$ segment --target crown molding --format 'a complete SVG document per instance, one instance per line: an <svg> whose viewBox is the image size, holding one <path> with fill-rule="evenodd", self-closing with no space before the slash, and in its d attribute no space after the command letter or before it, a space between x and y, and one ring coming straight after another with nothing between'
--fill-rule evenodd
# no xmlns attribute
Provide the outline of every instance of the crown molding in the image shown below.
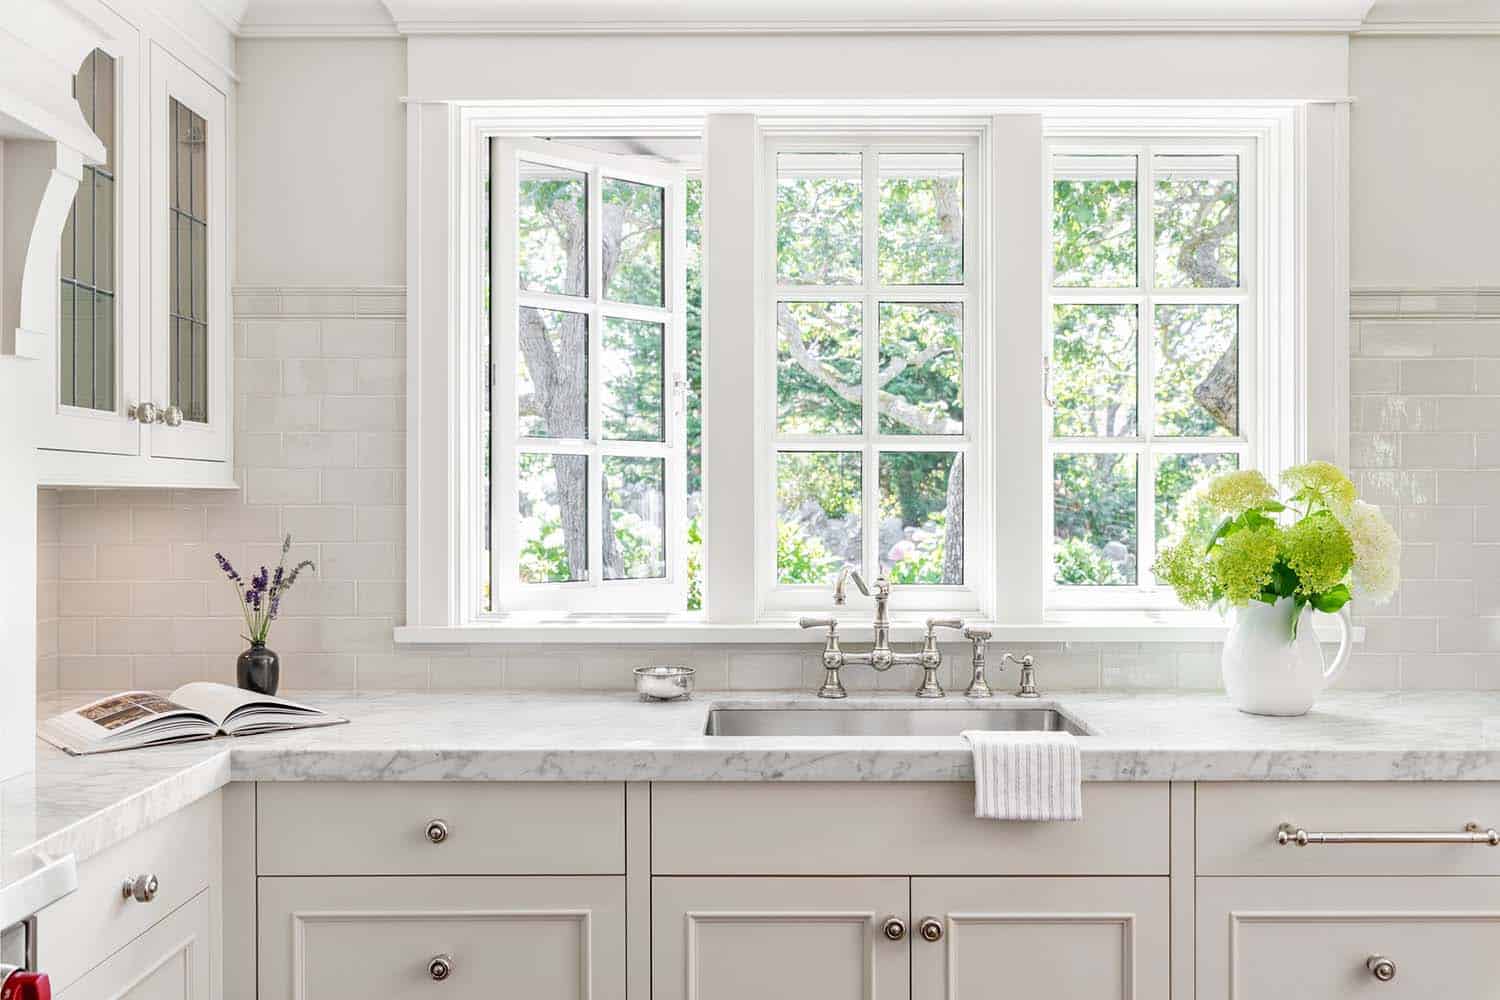
<svg viewBox="0 0 1500 1000"><path fill-rule="evenodd" d="M1355 36L1398 36L1421 37L1462 36L1489 36L1500 35L1500 16L1493 19L1440 19L1367 22L1355 32Z"/></svg>

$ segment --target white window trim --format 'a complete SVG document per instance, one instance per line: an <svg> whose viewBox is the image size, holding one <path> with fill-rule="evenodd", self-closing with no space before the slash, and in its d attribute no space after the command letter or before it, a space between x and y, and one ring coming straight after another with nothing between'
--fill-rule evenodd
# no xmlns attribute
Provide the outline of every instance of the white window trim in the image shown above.
<svg viewBox="0 0 1500 1000"><path fill-rule="evenodd" d="M410 101L408 105L408 320L407 625L396 628L397 642L787 642L806 637L757 607L751 532L714 532L712 524L737 510L754 515L751 495L735 489L761 472L742 456L754 447L754 407L747 408L744 426L712 427L714 376L705 366L706 615L596 616L480 623L466 609L477 582L474 454L480 369L471 332L478 317L481 188L491 136L638 134L706 136L706 174L716 173L716 154L736 161L736 173L719 170L723 187L708 176L705 193L705 304L706 358L719 336L724 359L733 359L734 333L754 339L761 296L754 283L708 260L715 218L758 218L755 192L722 190L733 181L758 177L762 133L840 119L868 128L872 120L919 130L937 115L900 102L750 103L731 115L701 104ZM996 239L992 261L995 330L1035 329L1044 312L1044 258L1036 252L1046 232L1042 135L1103 136L1131 128L1161 134L1255 134L1279 192L1274 202L1262 184L1262 246L1281 248L1263 287L1276 286L1280 338L1258 345L1263 370L1290 373L1263 394L1265 408L1282 407L1296 415L1260 440L1281 466L1305 457L1348 460L1348 104L1341 101L1207 106L1193 102L1066 105L995 101L947 102L954 116L993 116L987 143L1034 142L1035 158L990 157L991 217L1032 227L1035 239L1024 252ZM993 620L999 635L1021 641L1208 641L1223 636L1223 625L1202 616L1144 611L1069 615L1042 610L1042 505L1031 514L1016 502L1038 495L1036 479L1003 475L1003 468L1041 468L1043 426L1036 340L998 337L992 367L997 433L991 484L997 510L994 536ZM715 485L715 446L742 445L732 459L741 468ZM1011 572L1017 558L1034 567L1030 574ZM719 314L737 308L733 329ZM1017 456L1034 460L1032 467L1009 464Z"/></svg>
<svg viewBox="0 0 1500 1000"><path fill-rule="evenodd" d="M1048 404L1044 423L1048 441L1045 458L1044 523L1049 541L1043 560L1044 605L1050 610L1182 610L1171 590L1156 583L1151 569L1156 551L1154 532L1155 478L1154 457L1166 454L1237 454L1240 469L1259 469L1274 478L1282 465L1273 450L1259 448L1261 433L1276 429L1276 413L1265 406L1257 357L1261 340L1279 335L1263 318L1274 321L1261 277L1272 256L1263 250L1258 237L1263 223L1259 193L1266 178L1257 137L1163 135L1125 130L1110 138L1096 138L1050 135L1046 143L1046 196L1049 221L1045 265L1048 305L1042 352L1050 359L1052 344L1052 306L1069 303L1129 304L1137 306L1137 434L1129 438L1062 438L1051 436L1052 407ZM1221 438L1177 438L1157 436L1151 426L1154 412L1154 306L1164 303L1232 304L1238 307L1238 359L1240 434ZM1170 289L1154 285L1154 159L1155 155L1236 155L1239 166L1239 285L1223 289ZM1055 156L1070 154L1115 154L1133 157L1137 165L1137 287L1131 288L1058 287L1052 279L1053 244L1050 224ZM1136 454L1137 583L1119 586L1060 586L1054 582L1051 544L1055 501L1050 474L1054 455L1093 453Z"/></svg>
<svg viewBox="0 0 1500 1000"><path fill-rule="evenodd" d="M761 161L761 230L769 237L758 241L758 279L765 319L756 332L756 455L765 473L757 476L754 515L758 619L830 607L830 585L780 585L776 563L776 464L779 451L847 450L862 455L863 486L864 560L871 580L878 574L878 454L883 451L964 451L964 584L893 587L892 605L903 612L949 612L989 616L993 607L989 552L993 491L984 485L989 474L994 406L987 388L992 335L987 290L989 269L986 164L980 144L987 130L983 124L943 133L937 126L920 135L899 129L870 128L858 134L829 136L793 130L768 132ZM862 434L843 436L777 434L777 335L774 312L781 301L836 301L863 303L863 387L871 385L878 358L878 302L961 302L962 309L964 432L952 437L916 436L908 443L869 427L876 417L870 393L865 394ZM775 273L777 154L798 152L863 153L863 281L850 286L793 286L780 284ZM963 230L964 282L952 285L884 286L878 280L876 221L878 217L877 155L899 151L963 155Z"/></svg>

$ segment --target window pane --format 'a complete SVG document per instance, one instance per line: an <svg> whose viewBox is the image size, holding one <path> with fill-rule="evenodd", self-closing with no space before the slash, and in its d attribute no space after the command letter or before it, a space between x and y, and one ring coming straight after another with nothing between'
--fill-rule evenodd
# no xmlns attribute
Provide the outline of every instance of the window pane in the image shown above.
<svg viewBox="0 0 1500 1000"><path fill-rule="evenodd" d="M587 456L521 453L517 456L518 524L518 571L522 583L565 582L582 581L588 579L587 502Z"/></svg>
<svg viewBox="0 0 1500 1000"><path fill-rule="evenodd" d="M588 381L588 322L586 314L524 307L519 308L517 374L518 434L525 437L587 438Z"/></svg>
<svg viewBox="0 0 1500 1000"><path fill-rule="evenodd" d="M1162 435L1199 436L1222 436L1238 434L1239 387L1238 382L1238 306L1232 305L1199 304L1191 305L1158 305L1155 310L1156 328L1155 371L1155 432Z"/></svg>
<svg viewBox="0 0 1500 1000"><path fill-rule="evenodd" d="M664 440L664 326L658 323L606 317L603 322L602 356L603 406L602 419L604 436L609 439L655 441Z"/></svg>
<svg viewBox="0 0 1500 1000"><path fill-rule="evenodd" d="M79 283L92 285L94 278L93 256L94 252L94 187L92 180L94 172L91 167L85 167L75 198L76 213L74 217L76 254L75 261L75 272Z"/></svg>
<svg viewBox="0 0 1500 1000"><path fill-rule="evenodd" d="M962 307L960 303L882 303L879 307L879 423L881 434L960 434L963 430L962 374L963 368Z"/></svg>
<svg viewBox="0 0 1500 1000"><path fill-rule="evenodd" d="M1054 457L1054 580L1061 585L1135 585L1137 578L1137 463L1135 454L1059 454Z"/></svg>
<svg viewBox="0 0 1500 1000"><path fill-rule="evenodd" d="M861 566L863 561L862 496L861 456L859 452L779 452L777 456L777 579L782 584L829 584L844 565Z"/></svg>
<svg viewBox="0 0 1500 1000"><path fill-rule="evenodd" d="M107 293L97 291L94 295L94 349L93 353L94 369L92 380L92 405L95 409L114 410L115 366L114 351L114 296Z"/></svg>
<svg viewBox="0 0 1500 1000"><path fill-rule="evenodd" d="M62 234L60 261L60 276L65 279L71 279L77 276L74 262L76 235L76 222L77 204L76 196L74 202L69 211Z"/></svg>
<svg viewBox="0 0 1500 1000"><path fill-rule="evenodd" d="M606 298L616 301L651 306L664 305L663 288L664 189L656 186L605 177L602 183L603 269Z"/></svg>
<svg viewBox="0 0 1500 1000"><path fill-rule="evenodd" d="M603 540L604 579L609 580L666 578L665 513L665 460L660 458L642 458L607 455L602 458L603 470L602 493L607 520Z"/></svg>
<svg viewBox="0 0 1500 1000"><path fill-rule="evenodd" d="M778 431L791 434L858 434L862 425L862 304L846 302L786 302L777 304L778 352L777 376Z"/></svg>
<svg viewBox="0 0 1500 1000"><path fill-rule="evenodd" d="M963 238L963 156L959 154L881 154L878 158L880 184L879 203L878 254L880 278L884 284L961 284L964 279Z"/></svg>
<svg viewBox="0 0 1500 1000"><path fill-rule="evenodd" d="M702 609L702 451L702 225L702 178L692 177L686 183L686 356L688 383L686 406L687 461L686 478L687 495L685 537L688 581L687 609L691 611Z"/></svg>
<svg viewBox="0 0 1500 1000"><path fill-rule="evenodd" d="M1198 482L1222 473L1239 469L1239 456L1233 453L1180 454L1160 453L1155 458L1155 538L1159 545L1172 534L1178 506L1182 496Z"/></svg>
<svg viewBox="0 0 1500 1000"><path fill-rule="evenodd" d="M104 170L112 173L116 167L115 156L115 60L101 49L93 52L94 68L94 88L96 104L92 124L93 130L105 147L106 155Z"/></svg>
<svg viewBox="0 0 1500 1000"><path fill-rule="evenodd" d="M74 380L75 362L73 349L75 336L74 286L68 280L60 283L59 348L59 401L65 405L77 405L77 401Z"/></svg>
<svg viewBox="0 0 1500 1000"><path fill-rule="evenodd" d="M114 290L114 180L103 174L92 170L85 173L84 184L92 177L94 184L94 216L93 227L94 283L98 289L109 291Z"/></svg>
<svg viewBox="0 0 1500 1000"><path fill-rule="evenodd" d="M880 570L895 584L962 584L964 580L963 559L964 504L963 461L961 452L882 453L879 458L879 536Z"/></svg>
<svg viewBox="0 0 1500 1000"><path fill-rule="evenodd" d="M1050 392L1055 402L1053 433L1060 437L1105 437L1134 436L1137 431L1137 307L1133 305L1061 304L1054 306L1054 329Z"/></svg>
<svg viewBox="0 0 1500 1000"><path fill-rule="evenodd" d="M1159 287L1236 287L1239 282L1239 216L1238 157L1233 155L1207 156L1168 155L1154 157L1155 284Z"/></svg>
<svg viewBox="0 0 1500 1000"><path fill-rule="evenodd" d="M517 264L519 288L524 291L583 296L587 294L587 174L558 167L522 162L518 166L517 228Z"/></svg>
<svg viewBox="0 0 1500 1000"><path fill-rule="evenodd" d="M1112 155L1060 155L1053 158L1053 282L1056 287L1134 287L1137 279L1136 193L1136 157Z"/></svg>
<svg viewBox="0 0 1500 1000"><path fill-rule="evenodd" d="M93 403L94 349L93 294L85 288L78 288L75 293L74 304L75 317L74 358L74 369L73 373L75 398L79 406L92 407Z"/></svg>
<svg viewBox="0 0 1500 1000"><path fill-rule="evenodd" d="M811 285L856 284L862 279L862 154L782 154L778 155L777 212L777 277L782 283Z"/></svg>

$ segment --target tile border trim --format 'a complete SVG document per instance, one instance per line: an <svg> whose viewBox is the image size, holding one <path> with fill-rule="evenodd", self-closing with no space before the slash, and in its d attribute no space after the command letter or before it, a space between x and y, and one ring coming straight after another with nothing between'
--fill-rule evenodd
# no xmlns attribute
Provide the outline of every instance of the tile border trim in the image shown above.
<svg viewBox="0 0 1500 1000"><path fill-rule="evenodd" d="M329 286L272 286L236 285L232 292L235 318L312 318L325 317L406 318L406 289L404 285Z"/></svg>

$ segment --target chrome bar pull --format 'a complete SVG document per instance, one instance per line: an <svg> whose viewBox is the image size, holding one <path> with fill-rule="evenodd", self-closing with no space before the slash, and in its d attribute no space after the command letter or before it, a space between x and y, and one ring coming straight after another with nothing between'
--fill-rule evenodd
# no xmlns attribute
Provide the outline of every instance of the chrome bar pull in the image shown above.
<svg viewBox="0 0 1500 1000"><path fill-rule="evenodd" d="M1462 832L1311 832L1288 823L1281 823L1276 833L1276 842L1282 846L1340 845L1347 844L1410 845L1457 845L1500 846L1500 832L1492 828L1483 829L1475 822L1466 823Z"/></svg>

